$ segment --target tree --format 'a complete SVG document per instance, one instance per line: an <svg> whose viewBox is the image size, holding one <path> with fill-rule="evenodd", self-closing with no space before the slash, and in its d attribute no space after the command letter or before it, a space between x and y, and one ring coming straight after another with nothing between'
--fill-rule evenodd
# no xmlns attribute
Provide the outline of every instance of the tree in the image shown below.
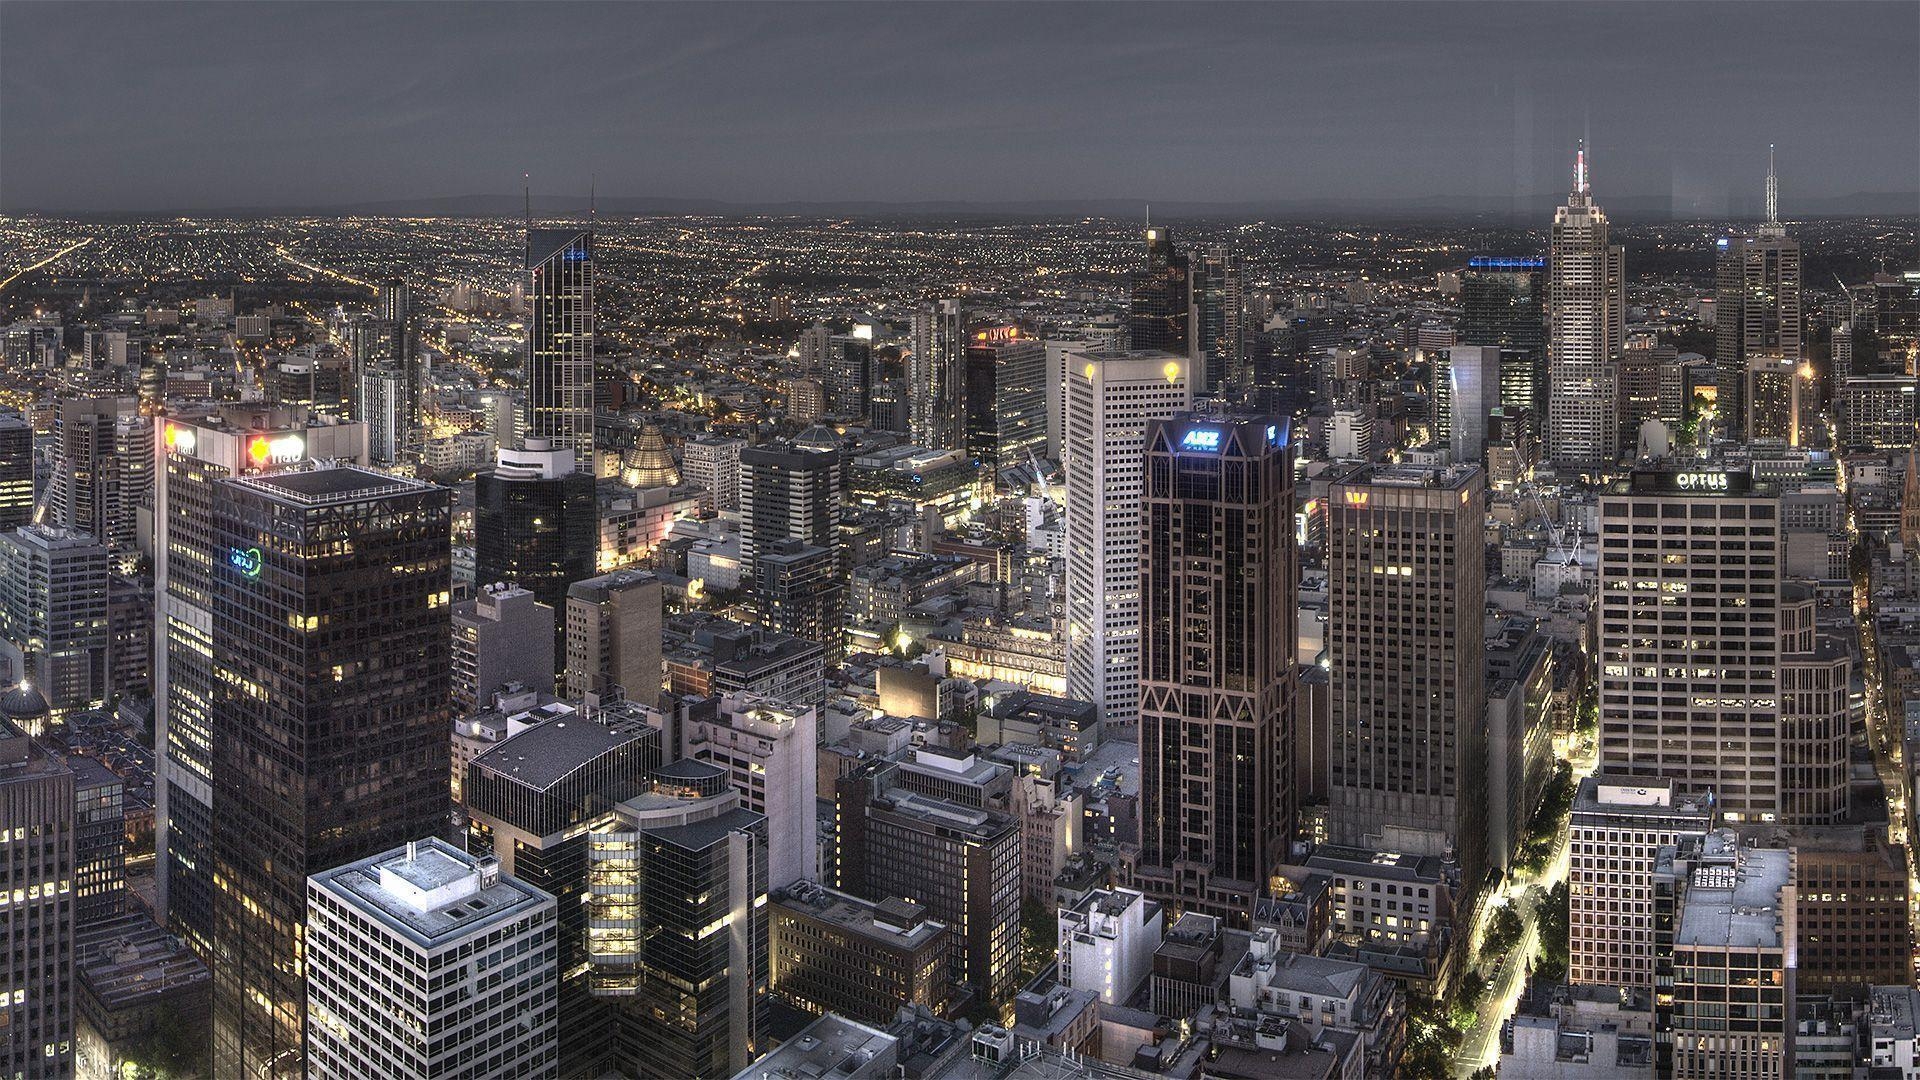
<svg viewBox="0 0 1920 1080"><path fill-rule="evenodd" d="M1484 945L1483 953L1489 955L1500 955L1514 947L1519 941L1524 929L1522 921L1512 904L1504 904L1495 910Z"/></svg>

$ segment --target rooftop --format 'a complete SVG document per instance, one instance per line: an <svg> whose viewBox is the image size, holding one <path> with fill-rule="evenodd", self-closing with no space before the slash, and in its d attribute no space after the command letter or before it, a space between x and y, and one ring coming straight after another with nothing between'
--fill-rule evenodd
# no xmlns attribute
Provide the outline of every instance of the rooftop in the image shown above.
<svg viewBox="0 0 1920 1080"><path fill-rule="evenodd" d="M545 791L604 753L645 737L647 728L643 721L625 720L611 725L576 716L545 721L514 735L474 759L472 766L487 769L532 789Z"/></svg>
<svg viewBox="0 0 1920 1080"><path fill-rule="evenodd" d="M303 506L314 506L433 490L433 485L387 473L351 465L343 465L330 468L308 468L233 479L226 482L248 486L285 502Z"/></svg>
<svg viewBox="0 0 1920 1080"><path fill-rule="evenodd" d="M775 904L807 915L853 935L896 947L914 949L944 932L947 924L927 918L924 906L911 901L895 898L875 903L804 880L785 887L784 894L773 899Z"/></svg>
<svg viewBox="0 0 1920 1080"><path fill-rule="evenodd" d="M889 1075L898 1056L898 1038L834 1013L827 1013L811 1023L792 1039L737 1074L734 1080L848 1080Z"/></svg>
<svg viewBox="0 0 1920 1080"><path fill-rule="evenodd" d="M1766 949L1782 947L1781 920L1792 916L1783 910L1781 892L1792 884L1792 854L1790 850L1740 847L1736 836L1729 831L1711 832L1676 855L1673 848L1662 849L1655 865L1672 869L1674 858L1691 856L1687 888L1675 931L1675 945L1750 949Z"/></svg>
<svg viewBox="0 0 1920 1080"><path fill-rule="evenodd" d="M310 886L333 893L337 898L371 916L424 950L470 937L477 930L553 901L552 895L499 873L496 860L472 856L437 838L428 838L312 876Z"/></svg>

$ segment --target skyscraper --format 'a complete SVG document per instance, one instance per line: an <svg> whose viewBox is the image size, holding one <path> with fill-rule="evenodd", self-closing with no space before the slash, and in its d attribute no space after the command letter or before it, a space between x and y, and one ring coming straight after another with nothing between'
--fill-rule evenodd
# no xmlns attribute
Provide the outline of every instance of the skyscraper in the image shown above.
<svg viewBox="0 0 1920 1080"><path fill-rule="evenodd" d="M219 643L222 675L212 691L215 1072L231 1078L298 1075L303 1066L305 1008L304 947L307 876L447 829L449 808L450 491L349 465L219 480L212 505L212 641Z"/></svg>
<svg viewBox="0 0 1920 1080"><path fill-rule="evenodd" d="M682 725L682 756L724 768L747 809L767 817L769 889L777 889L818 876L817 761L818 720L815 708L804 704L789 704L756 695L731 693L723 695L711 715L690 716Z"/></svg>
<svg viewBox="0 0 1920 1080"><path fill-rule="evenodd" d="M410 434L420 423L426 383L425 372L414 344L414 329L410 286L401 279L391 278L381 283L379 290L379 306L381 319L386 325L392 337L390 354L404 377L403 430Z"/></svg>
<svg viewBox="0 0 1920 1080"><path fill-rule="evenodd" d="M1110 730L1132 732L1139 711L1141 520L1147 429L1152 421L1170 419L1190 406L1189 364L1184 356L1167 353L1092 349L1068 354L1063 458L1066 477L1066 600L1069 695L1096 704Z"/></svg>
<svg viewBox="0 0 1920 1080"><path fill-rule="evenodd" d="M984 484L994 484L1002 472L1044 455L1046 438L1046 349L1039 339L1024 335L1017 326L977 330L965 344L964 373L964 404L965 450L980 465Z"/></svg>
<svg viewBox="0 0 1920 1080"><path fill-rule="evenodd" d="M1455 345L1432 352L1435 440L1447 447L1454 462L1474 462L1483 460L1490 427L1489 417L1498 405L1503 350L1493 346Z"/></svg>
<svg viewBox="0 0 1920 1080"><path fill-rule="evenodd" d="M1544 436L1546 455L1555 467L1576 471L1594 471L1613 465L1618 456L1614 363L1624 343L1623 247L1611 245L1607 216L1590 196L1584 147L1577 153L1574 186L1566 204L1556 210L1552 231L1546 299L1547 355L1550 394Z"/></svg>
<svg viewBox="0 0 1920 1080"><path fill-rule="evenodd" d="M1750 375L1755 357L1770 357L1789 371L1798 367L1802 356L1801 254L1798 242L1788 237L1777 216L1777 190L1770 149L1766 220L1753 236L1724 237L1717 242L1715 308L1715 369L1718 391L1716 411L1730 433L1740 438L1752 438L1757 423L1767 427L1765 417L1756 417Z"/></svg>
<svg viewBox="0 0 1920 1080"><path fill-rule="evenodd" d="M595 322L593 236L591 229L527 229L525 257L528 306L526 358L526 438L546 440L546 447L573 452L572 469L593 474L593 382Z"/></svg>
<svg viewBox="0 0 1920 1080"><path fill-rule="evenodd" d="M1331 708L1330 834L1337 843L1434 855L1454 852L1469 896L1478 888L1486 863L1485 594L1485 475L1478 467L1356 466L1330 478L1328 490L1328 652Z"/></svg>
<svg viewBox="0 0 1920 1080"><path fill-rule="evenodd" d="M1456 332L1459 345L1498 346L1501 350L1498 404L1511 415L1527 409L1536 434L1546 417L1548 397L1544 277L1547 260L1536 256L1473 256L1462 278L1462 318Z"/></svg>
<svg viewBox="0 0 1920 1080"><path fill-rule="evenodd" d="M577 452L529 434L525 449L499 449L496 467L475 477L475 539L476 581L483 583L511 582L534 593L535 597L557 613L565 611L568 586L595 574L600 538L594 473L577 469ZM556 627L556 650L564 651L563 627Z"/></svg>
<svg viewBox="0 0 1920 1080"><path fill-rule="evenodd" d="M963 444L961 424L962 350L967 348L965 316L959 299L946 299L924 306L915 312L913 353L909 363L910 432L913 443L933 449L959 449Z"/></svg>
<svg viewBox="0 0 1920 1080"><path fill-rule="evenodd" d="M0 696L0 834L10 838L0 862L0 885L10 900L0 927L7 947L0 954L0 984L9 990L0 1004L0 1073L10 1077L70 1077L74 1060L75 1012L73 960L77 896L72 886L75 872L75 792L73 775L59 759L41 747L9 717L8 701L16 691Z"/></svg>
<svg viewBox="0 0 1920 1080"><path fill-rule="evenodd" d="M835 531L840 509L839 453L793 446L770 445L747 448L741 452L741 565L743 581L752 581L757 553L778 540L796 540L837 551L838 547Z"/></svg>
<svg viewBox="0 0 1920 1080"><path fill-rule="evenodd" d="M614 1068L615 1049L613 1006L592 994L588 957L588 822L604 818L613 804L642 793L662 757L660 729L650 725L648 713L629 702L593 709L590 716L575 714L538 723L505 739L469 762L461 793L470 823L467 850L496 856L502 871L559 899L557 945L560 1076L602 1076Z"/></svg>
<svg viewBox="0 0 1920 1080"><path fill-rule="evenodd" d="M613 1000L620 1013L617 1055L621 1069L630 1075L719 1080L738 1073L767 1049L768 928L767 923L767 821L745 807L724 770L702 761L683 760L656 770L652 790L618 805L612 821L591 831L588 852L588 946L594 994Z"/></svg>
<svg viewBox="0 0 1920 1080"><path fill-rule="evenodd" d="M1284 417L1192 417L1149 423L1146 442L1141 571L1140 845L1132 883L1157 899L1244 926L1293 833L1296 802L1292 780L1297 602L1293 518L1293 453Z"/></svg>
<svg viewBox="0 0 1920 1080"><path fill-rule="evenodd" d="M35 470L32 426L20 415L0 412L0 532L27 524L32 520L35 497Z"/></svg>
<svg viewBox="0 0 1920 1080"><path fill-rule="evenodd" d="M111 397L62 400L57 420L57 453L45 493L46 511L40 518L42 523L87 533L104 544L117 559L130 559L137 549L138 509L150 495L153 483L154 447L152 422L139 415L135 397Z"/></svg>
<svg viewBox="0 0 1920 1080"><path fill-rule="evenodd" d="M38 524L0 534L0 653L20 677L30 681L44 695L55 717L102 707L116 688L109 685L109 561L107 549L88 534Z"/></svg>
<svg viewBox="0 0 1920 1080"><path fill-rule="evenodd" d="M1226 393L1230 387L1241 387L1245 381L1244 298L1241 266L1238 258L1228 245L1216 244L1205 249L1193 265L1192 286L1194 354L1203 371L1205 392L1216 395Z"/></svg>
<svg viewBox="0 0 1920 1080"><path fill-rule="evenodd" d="M156 746L156 914L204 960L210 958L214 871L212 850L212 708L217 672L211 597L226 554L216 546L211 525L216 482L230 477L268 474L318 459L365 464L368 458L366 425L337 423L301 408L264 409L232 404L208 415L155 420L162 451L156 468L154 528L156 618L153 649Z"/></svg>
<svg viewBox="0 0 1920 1080"><path fill-rule="evenodd" d="M1811 587L1785 580L1780 493L1742 469L1698 465L1637 470L1600 499L1599 771L1671 777L1686 794L1712 793L1728 824L1826 825L1840 822L1847 809L1848 651L1815 629L1815 598Z"/></svg>
<svg viewBox="0 0 1920 1080"><path fill-rule="evenodd" d="M1166 228L1149 226L1144 230L1147 246L1144 266L1132 277L1129 320L1130 344L1134 351L1157 350L1187 358L1194 341L1192 308L1193 288L1189 259L1176 251Z"/></svg>
<svg viewBox="0 0 1920 1080"><path fill-rule="evenodd" d="M306 921L310 1023L309 1079L348 1080L378 1075L396 1080L444 1080L467 1076L555 1077L559 1054L557 1022L556 904L553 896L503 873L492 856L476 858L435 836L430 836L311 876Z"/></svg>
<svg viewBox="0 0 1920 1080"><path fill-rule="evenodd" d="M661 631L663 604L661 579L646 571L621 570L573 583L568 589L565 613L566 649L565 653L566 693L576 699L593 692L610 701L616 686L623 697L647 706L655 705L664 684Z"/></svg>

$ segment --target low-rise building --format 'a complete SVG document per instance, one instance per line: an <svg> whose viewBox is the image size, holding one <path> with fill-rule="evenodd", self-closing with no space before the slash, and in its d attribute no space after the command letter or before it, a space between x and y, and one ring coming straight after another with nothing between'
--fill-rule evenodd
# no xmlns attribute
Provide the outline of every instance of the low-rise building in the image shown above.
<svg viewBox="0 0 1920 1080"><path fill-rule="evenodd" d="M936 1015L948 1015L952 1004L948 974L951 933L946 923L930 918L924 905L895 897L876 903L807 881L797 881L770 895L769 930L769 991L781 1001L808 1012L836 1014L874 1024L888 1023L902 1006L924 1006Z"/></svg>

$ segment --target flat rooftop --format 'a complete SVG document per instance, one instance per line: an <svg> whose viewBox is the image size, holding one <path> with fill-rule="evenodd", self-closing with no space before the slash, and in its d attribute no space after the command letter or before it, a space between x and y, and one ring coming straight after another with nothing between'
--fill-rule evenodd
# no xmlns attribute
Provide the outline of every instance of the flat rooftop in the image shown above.
<svg viewBox="0 0 1920 1080"><path fill-rule="evenodd" d="M424 950L466 939L481 929L518 916L542 904L555 904L552 895L498 872L496 863L489 874L482 861L434 837L318 874L309 879L313 886L329 892Z"/></svg>
<svg viewBox="0 0 1920 1080"><path fill-rule="evenodd" d="M289 503L305 506L313 506L434 490L434 485L396 475L352 465L343 465L330 468L316 468L237 478L228 482L250 487Z"/></svg>
<svg viewBox="0 0 1920 1080"><path fill-rule="evenodd" d="M1705 838L1704 850L1708 856L1731 855L1728 861L1712 861L1689 868L1688 887L1675 931L1676 945L1739 949L1781 948L1781 890L1792 884L1791 851L1782 849L1740 848L1732 833L1712 833Z"/></svg>
<svg viewBox="0 0 1920 1080"><path fill-rule="evenodd" d="M773 902L779 906L802 913L850 934L892 947L914 949L943 932L948 924L928 918L924 906L897 898L876 903L803 880L787 887L782 897Z"/></svg>

